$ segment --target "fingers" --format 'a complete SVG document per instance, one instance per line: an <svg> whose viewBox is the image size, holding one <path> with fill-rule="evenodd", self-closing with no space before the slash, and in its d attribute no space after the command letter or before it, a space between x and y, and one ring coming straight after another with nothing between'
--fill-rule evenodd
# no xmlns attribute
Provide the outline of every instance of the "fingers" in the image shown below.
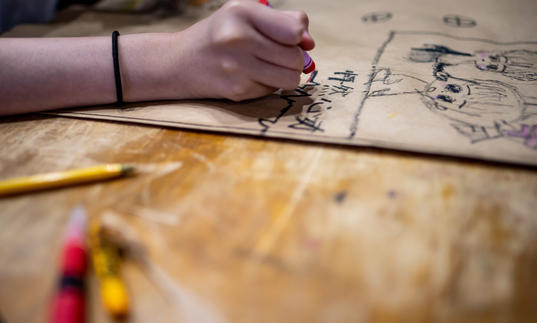
<svg viewBox="0 0 537 323"><path fill-rule="evenodd" d="M304 64L303 48L307 50L313 48L314 42L307 30L309 22L306 14L298 11L290 11L282 12L263 6L252 1L230 0L224 6L207 24L198 28L208 28L210 37L206 37L209 45L197 51L208 56L203 61L213 64L209 70L220 80L216 89L217 97L223 97L235 101L250 99L266 95L280 89L294 90L299 84Z"/></svg>
<svg viewBox="0 0 537 323"><path fill-rule="evenodd" d="M308 26L308 20L307 15L303 12L281 12L261 5L257 5L249 11L251 22L258 31L270 39L283 45L296 46L302 41L303 35Z"/></svg>
<svg viewBox="0 0 537 323"><path fill-rule="evenodd" d="M240 101L260 97L271 93L280 88L291 90L296 88L300 81L301 72L281 67L252 57L246 64L244 62L242 71L247 71L244 74L240 73L227 74L227 81L222 84L221 92L224 97L234 101Z"/></svg>
<svg viewBox="0 0 537 323"><path fill-rule="evenodd" d="M309 26L309 19L306 13L302 11L279 11L279 13L286 15L300 21L301 24L303 24L305 29L307 29Z"/></svg>
<svg viewBox="0 0 537 323"><path fill-rule="evenodd" d="M272 64L262 60L256 59L253 64L255 68L250 69L251 73L250 78L262 84L271 87L292 90L298 86L300 82L301 71L290 69Z"/></svg>
<svg viewBox="0 0 537 323"><path fill-rule="evenodd" d="M259 59L291 70L302 71L304 64L304 59L303 52L298 46L285 46L274 42L262 35L258 35L256 45L252 49L255 56Z"/></svg>

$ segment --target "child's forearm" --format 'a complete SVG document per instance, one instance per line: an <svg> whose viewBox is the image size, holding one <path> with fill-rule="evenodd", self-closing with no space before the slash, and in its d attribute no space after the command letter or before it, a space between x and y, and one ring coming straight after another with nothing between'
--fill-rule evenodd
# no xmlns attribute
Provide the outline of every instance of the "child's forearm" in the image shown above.
<svg viewBox="0 0 537 323"><path fill-rule="evenodd" d="M112 103L115 98L112 55L111 57L111 41L105 37L87 37L83 38L42 38L0 39L0 99L2 103L0 111L2 115L73 106Z"/></svg>
<svg viewBox="0 0 537 323"><path fill-rule="evenodd" d="M0 39L0 100L2 104L0 110L1 115L13 114L44 110L49 109L114 103L116 99L112 54L111 37L83 37L77 38L26 38L14 39L6 38ZM167 98L164 89L167 68L165 65L173 60L170 43L174 34L138 34L120 36L118 42L120 67L122 77L124 102ZM175 93L179 99L182 93Z"/></svg>

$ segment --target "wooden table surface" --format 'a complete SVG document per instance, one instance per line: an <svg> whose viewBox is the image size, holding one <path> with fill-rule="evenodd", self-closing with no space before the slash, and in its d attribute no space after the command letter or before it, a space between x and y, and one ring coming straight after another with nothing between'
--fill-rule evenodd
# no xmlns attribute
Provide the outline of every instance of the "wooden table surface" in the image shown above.
<svg viewBox="0 0 537 323"><path fill-rule="evenodd" d="M387 151L185 131L154 127L36 115L0 119L0 179L111 162L134 163L142 170L139 176L108 182L0 199L0 315L5 322L45 322L56 280L60 248L70 209L83 204L91 218L102 217L133 233L146 248L150 266L127 260L122 269L132 303L130 322L537 322L537 170L482 162ZM100 303L96 278L90 273L88 293L88 322L111 322Z"/></svg>

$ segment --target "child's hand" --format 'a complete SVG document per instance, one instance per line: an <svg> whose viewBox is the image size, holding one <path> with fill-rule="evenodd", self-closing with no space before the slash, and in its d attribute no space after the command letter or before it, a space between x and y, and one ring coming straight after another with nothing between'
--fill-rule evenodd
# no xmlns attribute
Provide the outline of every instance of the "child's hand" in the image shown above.
<svg viewBox="0 0 537 323"><path fill-rule="evenodd" d="M200 98L225 98L236 101L260 97L273 92L278 88L293 89L298 86L304 63L303 50L311 50L315 45L308 31L308 18L304 12L294 11L278 11L248 0L231 0L211 16L182 32L173 35L173 44L176 48L176 60L170 59L172 66L169 70L169 82L175 89L171 89L171 99L175 93L184 93L181 97Z"/></svg>
<svg viewBox="0 0 537 323"><path fill-rule="evenodd" d="M236 101L264 96L279 88L293 89L298 86L304 62L303 51L313 49L314 43L308 32L308 18L303 12L279 11L266 7L251 0L231 0L211 16L183 31L171 34L157 33L121 35L118 40L119 60L124 102L130 102L167 99L225 98ZM0 60L3 64L0 75L0 101L2 105L0 115L15 114L57 108L115 103L117 99L110 36L102 37L46 38L0 38Z"/></svg>

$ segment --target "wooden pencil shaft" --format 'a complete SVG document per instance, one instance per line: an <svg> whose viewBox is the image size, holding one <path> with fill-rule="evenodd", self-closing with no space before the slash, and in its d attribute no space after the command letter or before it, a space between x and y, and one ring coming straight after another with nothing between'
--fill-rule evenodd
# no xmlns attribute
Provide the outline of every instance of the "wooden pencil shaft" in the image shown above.
<svg viewBox="0 0 537 323"><path fill-rule="evenodd" d="M61 172L56 172L43 174L39 174L31 176L12 179L0 182L0 196L17 194L34 191L86 183L106 180L124 175L132 170L132 167L119 164L107 164L78 169Z"/></svg>

